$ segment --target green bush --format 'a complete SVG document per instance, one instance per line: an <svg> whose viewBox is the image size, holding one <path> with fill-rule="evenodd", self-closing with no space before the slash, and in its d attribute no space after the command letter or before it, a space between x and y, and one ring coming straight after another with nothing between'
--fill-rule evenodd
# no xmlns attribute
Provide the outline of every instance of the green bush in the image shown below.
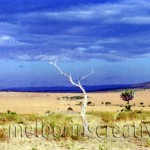
<svg viewBox="0 0 150 150"><path fill-rule="evenodd" d="M127 104L125 107L125 111L131 111L131 106L133 105Z"/></svg>
<svg viewBox="0 0 150 150"><path fill-rule="evenodd" d="M135 95L134 91L132 90L126 90L122 92L120 96L122 99L122 100L127 101L128 105L129 103L129 101L133 99Z"/></svg>

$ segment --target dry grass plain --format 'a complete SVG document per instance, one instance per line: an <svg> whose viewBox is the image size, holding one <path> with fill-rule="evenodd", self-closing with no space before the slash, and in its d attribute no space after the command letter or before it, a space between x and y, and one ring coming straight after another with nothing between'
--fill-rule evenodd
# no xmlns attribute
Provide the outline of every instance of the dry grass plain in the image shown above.
<svg viewBox="0 0 150 150"><path fill-rule="evenodd" d="M59 125L68 124L66 125L82 124L81 118L79 113L80 111L80 106L75 104L79 104L82 100L70 100L62 97L82 96L82 93L26 93L4 92L0 92L0 150L54 150L52 149L59 150L119 150L150 150L150 131L148 132L150 129L150 90L136 91L136 95L134 99L130 103L135 106L132 108L133 112L120 112L120 110L124 108L125 102L120 99L120 92L106 92L88 93L89 100L95 105L93 106L88 106L87 109L88 113L87 118L89 122L89 125L94 134L91 138L86 139L86 138L77 139L67 138L62 137L59 139L51 138L53 139L45 138L41 137L41 126L38 127L38 132L39 136L38 138L34 136L35 128L35 123L36 117L40 119L44 119L46 123L46 121L50 121L54 124ZM28 137L23 134L23 137L17 136L21 134L19 132L16 137L13 136L8 138L6 134L9 126L22 126L23 128L29 126L33 126L33 135L30 137ZM109 134L109 138L105 138L105 129L101 128L98 130L98 134L102 135L103 138L97 137L95 128L100 125L109 125L110 127ZM143 129L144 136L140 137L140 129L143 118L147 123L148 121L147 128ZM121 129L118 134L118 129L115 129L115 133L121 137L117 138L112 135L112 131L117 124ZM133 127L135 124L138 127L136 131L137 137L133 137L134 131ZM128 132L124 126L128 124L131 130L130 133L131 135L128 136ZM67 110L68 107L72 107L75 113L69 113ZM143 109L142 113L138 113L133 110L140 110ZM110 102L110 106L106 106L106 102ZM53 114L45 114L46 111L51 111L49 112ZM129 137L123 137L124 134ZM47 128L44 130L47 131ZM6 129L6 133L4 132Z"/></svg>
<svg viewBox="0 0 150 150"><path fill-rule="evenodd" d="M21 93L5 92L1 92L0 95L0 112L5 112L8 110L14 111L21 114L30 113L42 114L49 110L57 112L60 111L66 111L68 107L72 107L75 112L80 112L80 106L75 105L77 104L82 100L75 100L71 101L71 100L62 99L62 97L69 96L69 97L74 96L82 96L82 94L80 93ZM119 106L121 105L125 105L127 103L120 99L120 92L98 92L96 93L88 93L89 98L89 102L90 101L96 105L94 106L88 106L87 111L115 111L123 109ZM133 107L133 110L137 109L138 110L142 109L143 110L149 111L150 109L150 90L147 90L143 91L136 91L136 95L134 99L134 100L131 101L131 104L135 104L135 107ZM111 106L106 106L104 102L111 102ZM144 103L141 106L140 103ZM58 101L58 97L60 98Z"/></svg>

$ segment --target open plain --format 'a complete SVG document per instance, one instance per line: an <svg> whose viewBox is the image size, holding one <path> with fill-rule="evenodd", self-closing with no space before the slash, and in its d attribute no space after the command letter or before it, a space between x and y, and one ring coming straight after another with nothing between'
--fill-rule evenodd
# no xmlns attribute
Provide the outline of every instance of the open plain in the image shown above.
<svg viewBox="0 0 150 150"><path fill-rule="evenodd" d="M146 150L150 149L150 90L143 90L141 91L136 91L135 98L131 101L132 111L128 112L123 111L127 103L120 98L120 92L106 92L88 93L89 104L87 108L87 118L89 123L90 133L90 137L83 137L83 130L79 136L77 128L72 130L68 129L67 134L65 133L66 131L65 126L73 127L82 124L80 113L82 98L82 93L26 93L4 92L0 92L0 150L24 150L24 148L27 150L50 150L54 149L59 150L92 150L90 149L97 150ZM57 130L59 125L61 130ZM68 110L68 108L72 108L72 110ZM55 137L53 132L51 131L55 131ZM36 125L37 122L38 128Z"/></svg>
<svg viewBox="0 0 150 150"><path fill-rule="evenodd" d="M78 96L82 96L82 93L21 93L5 92L1 92L0 95L0 112L5 112L8 110L14 111L18 113L24 114L25 113L31 113L42 114L46 112L48 110L56 112L62 111L66 111L68 107L72 107L72 109L76 112L80 112L81 107L78 104L83 100L81 99L73 100L69 99L69 97ZM115 111L120 110L123 108L121 106L125 105L127 103L125 101L121 100L120 95L121 92L99 92L95 93L88 93L88 100L92 102L94 106L89 106L87 107L87 111ZM147 111L150 110L150 90L144 90L142 91L136 91L135 94L135 98L130 102L133 106L133 110L137 109L138 110L142 109Z"/></svg>

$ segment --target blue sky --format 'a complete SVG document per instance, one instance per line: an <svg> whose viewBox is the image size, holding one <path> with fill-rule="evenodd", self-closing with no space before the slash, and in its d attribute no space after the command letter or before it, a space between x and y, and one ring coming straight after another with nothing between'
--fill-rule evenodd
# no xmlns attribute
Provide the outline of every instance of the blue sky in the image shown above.
<svg viewBox="0 0 150 150"><path fill-rule="evenodd" d="M56 0L7 0L0 1L0 67L1 65L0 78L1 88L7 87L42 86L69 85L63 76L62 78L56 69L47 62L51 59L55 58L59 59L59 64L66 72L74 74L73 75L75 79L87 73L93 68L96 73L84 81L83 84L93 85L110 84L124 84L144 82L150 80L149 73L150 59L150 0L144 0L141 1L137 0Z"/></svg>

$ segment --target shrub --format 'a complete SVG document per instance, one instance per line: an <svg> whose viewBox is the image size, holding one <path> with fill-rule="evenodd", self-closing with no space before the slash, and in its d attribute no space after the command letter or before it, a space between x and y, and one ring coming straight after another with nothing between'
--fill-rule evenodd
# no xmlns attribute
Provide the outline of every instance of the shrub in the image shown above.
<svg viewBox="0 0 150 150"><path fill-rule="evenodd" d="M131 105L129 104L130 100L133 100L135 94L133 90L126 90L122 92L120 98L121 96L122 100L127 101L127 105L125 107L125 111L131 111Z"/></svg>
<svg viewBox="0 0 150 150"><path fill-rule="evenodd" d="M0 141L3 141L1 142L8 140L8 137L5 129L3 128L1 129L0 130Z"/></svg>
<svg viewBox="0 0 150 150"><path fill-rule="evenodd" d="M95 106L95 104L90 101L86 104L89 106Z"/></svg>
<svg viewBox="0 0 150 150"><path fill-rule="evenodd" d="M86 105L91 105L93 103L90 101L86 103L88 104Z"/></svg>
<svg viewBox="0 0 150 150"><path fill-rule="evenodd" d="M7 110L7 114L10 114L12 112L9 110Z"/></svg>
<svg viewBox="0 0 150 150"><path fill-rule="evenodd" d="M32 148L32 150L37 150L37 148Z"/></svg>
<svg viewBox="0 0 150 150"><path fill-rule="evenodd" d="M73 111L72 107L68 107L67 111L68 110L69 111Z"/></svg>
<svg viewBox="0 0 150 150"><path fill-rule="evenodd" d="M84 103L82 102L77 103L76 105L80 106Z"/></svg>
<svg viewBox="0 0 150 150"><path fill-rule="evenodd" d="M21 116L16 114L17 113L13 113L9 112L10 113L1 113L0 116L0 123L3 124L14 121L14 122L18 123L16 122L22 122L22 120Z"/></svg>
<svg viewBox="0 0 150 150"><path fill-rule="evenodd" d="M16 115L16 112L11 112L11 115Z"/></svg>
<svg viewBox="0 0 150 150"><path fill-rule="evenodd" d="M82 96L73 96L69 98L72 100L77 100L84 99L84 97Z"/></svg>
<svg viewBox="0 0 150 150"><path fill-rule="evenodd" d="M131 104L130 106L129 104L125 106L125 111L131 111Z"/></svg>
<svg viewBox="0 0 150 150"><path fill-rule="evenodd" d="M105 102L105 105L111 105L111 102Z"/></svg>
<svg viewBox="0 0 150 150"><path fill-rule="evenodd" d="M52 111L48 110L44 113L46 114L50 114L51 112Z"/></svg>

